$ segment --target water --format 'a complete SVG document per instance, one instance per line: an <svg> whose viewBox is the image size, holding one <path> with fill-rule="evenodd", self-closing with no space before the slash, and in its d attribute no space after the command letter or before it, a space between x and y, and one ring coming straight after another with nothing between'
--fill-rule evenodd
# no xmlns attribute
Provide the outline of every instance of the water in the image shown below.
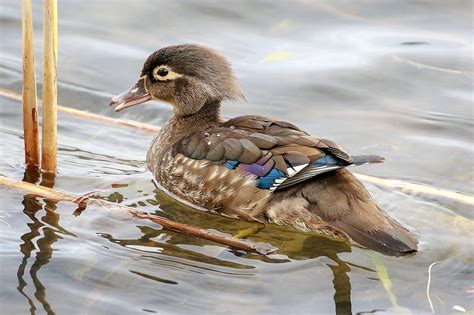
<svg viewBox="0 0 474 315"><path fill-rule="evenodd" d="M396 1L351 2L347 1L236 2L200 1L59 1L59 104L116 118L125 118L160 125L172 114L169 105L157 102L115 114L107 107L110 97L129 87L137 78L143 61L152 50L171 44L194 42L215 48L231 59L248 101L224 104L225 117L253 113L279 117L297 124L310 133L336 141L353 154L379 153L387 158L386 164L357 168L359 173L417 183L467 195L473 195L473 118L472 3L468 1L442 1L403 3ZM379 204L413 231L421 242L417 255L401 258L386 257L283 227L269 226L250 238L280 247L279 256L268 257L234 251L214 243L162 230L157 225L97 207L78 212L73 204L32 197L21 191L1 188L0 309L2 314L129 314L150 313L245 314L376 313L431 313L430 300L436 314L459 313L455 305L473 313L473 206L451 199L421 194L409 194L374 184L365 183ZM152 135L131 129L88 121L59 114L59 170L54 187L78 194L101 188L100 197L198 226L232 235L253 225L186 208L156 190L144 168L144 159ZM0 88L21 92L21 25L19 1L1 1ZM21 110L19 102L0 97L0 175L23 179ZM33 1L38 73L41 78L41 48L42 2ZM431 264L431 283L428 300L426 288ZM386 291L383 280L388 275L392 286Z"/></svg>

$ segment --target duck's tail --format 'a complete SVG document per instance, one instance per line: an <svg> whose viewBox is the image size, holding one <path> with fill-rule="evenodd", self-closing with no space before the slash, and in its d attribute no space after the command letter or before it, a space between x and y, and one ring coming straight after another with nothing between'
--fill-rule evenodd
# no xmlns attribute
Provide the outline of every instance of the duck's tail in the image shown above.
<svg viewBox="0 0 474 315"><path fill-rule="evenodd" d="M318 207L316 213L329 223L348 234L354 241L366 247L383 253L389 255L397 256L404 255L417 251L417 239L404 227L377 205L363 185L351 172L346 169L341 169L320 180L326 182L324 186L324 190L321 191L321 183L316 182L314 187L318 193L314 197Z"/></svg>
<svg viewBox="0 0 474 315"><path fill-rule="evenodd" d="M361 230L354 226L340 222L335 226L347 233L352 239L361 245L387 255L396 256L406 255L417 251L417 239L405 228L393 219L387 218L390 222L388 225L378 230L368 231Z"/></svg>
<svg viewBox="0 0 474 315"><path fill-rule="evenodd" d="M293 200L290 198L304 198L307 202L306 209L323 220L326 224L346 233L350 238L361 245L388 255L397 256L405 255L417 251L417 239L405 228L395 220L376 204L360 181L348 169L341 169L333 172L320 175L312 179L277 193L274 200ZM365 158L361 160L374 160Z"/></svg>

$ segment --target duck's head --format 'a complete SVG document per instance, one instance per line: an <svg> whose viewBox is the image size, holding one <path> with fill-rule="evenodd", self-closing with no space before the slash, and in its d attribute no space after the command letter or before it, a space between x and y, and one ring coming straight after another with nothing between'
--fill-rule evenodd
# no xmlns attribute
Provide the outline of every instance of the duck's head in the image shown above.
<svg viewBox="0 0 474 315"><path fill-rule="evenodd" d="M197 112L207 103L242 97L242 93L230 65L226 59L211 49L192 44L171 46L160 49L151 54L145 61L138 82L127 91L113 98L111 104L116 106L114 111L120 111L128 107L140 104L152 99L164 101L172 104L176 114L183 116L191 115Z"/></svg>

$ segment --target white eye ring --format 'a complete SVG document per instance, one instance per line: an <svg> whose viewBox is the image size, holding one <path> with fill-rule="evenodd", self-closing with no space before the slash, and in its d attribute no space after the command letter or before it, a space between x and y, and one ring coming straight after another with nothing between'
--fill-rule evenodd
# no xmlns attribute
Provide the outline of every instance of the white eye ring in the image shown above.
<svg viewBox="0 0 474 315"><path fill-rule="evenodd" d="M161 81L164 81L173 80L177 78L182 77L182 75L173 71L171 68L165 65L161 65L156 67L155 67L152 73L154 79ZM160 72L164 72L162 71L165 70L167 71L165 75L160 75Z"/></svg>

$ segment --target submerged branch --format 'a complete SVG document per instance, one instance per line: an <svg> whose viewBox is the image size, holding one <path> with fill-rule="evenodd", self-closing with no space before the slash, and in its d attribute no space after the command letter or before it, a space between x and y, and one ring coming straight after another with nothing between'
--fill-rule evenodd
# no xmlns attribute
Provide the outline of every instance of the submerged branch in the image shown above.
<svg viewBox="0 0 474 315"><path fill-rule="evenodd" d="M474 196L457 192L452 191L429 186L392 179L386 179L360 174L355 174L360 180L376 184L382 186L390 188L398 189L405 193L414 195L419 194L429 195L433 196L442 197L460 202L469 205L474 205Z"/></svg>
<svg viewBox="0 0 474 315"><path fill-rule="evenodd" d="M407 64L411 66L415 67L419 69L425 69L454 74L459 74L468 77L473 74L472 72L468 71L463 71L445 68L438 67L420 63L412 60L395 55L393 56L392 56L394 61L401 63Z"/></svg>
<svg viewBox="0 0 474 315"><path fill-rule="evenodd" d="M117 119L84 111L61 105L57 105L58 112L65 113L75 117L80 118L91 121L113 125L122 126L141 130L148 133L155 133L160 130L160 127L155 126L148 124L135 121L131 120L121 119ZM13 100L20 101L21 103L21 95L16 93L16 92L3 89L0 88L0 96L6 97ZM38 105L42 106L41 100Z"/></svg>
<svg viewBox="0 0 474 315"><path fill-rule="evenodd" d="M155 215L144 212L131 207L126 206L103 200L90 198L85 200L76 195L54 189L36 185L18 180L0 176L0 186L23 190L33 195L49 199L55 201L65 201L77 203L80 207L84 207L88 204L95 204L109 210L119 211L140 219L146 219L160 225L165 229L179 233L205 239L231 247L235 249L248 251L266 255L273 252L278 249L269 244L263 243L257 243L241 240L234 237L223 236L197 227L177 222Z"/></svg>

